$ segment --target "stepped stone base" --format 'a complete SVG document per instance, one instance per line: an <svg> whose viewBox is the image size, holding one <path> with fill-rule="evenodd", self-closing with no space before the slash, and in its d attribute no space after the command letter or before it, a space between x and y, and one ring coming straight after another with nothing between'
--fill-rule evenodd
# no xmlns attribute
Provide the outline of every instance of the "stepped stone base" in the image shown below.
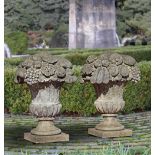
<svg viewBox="0 0 155 155"><path fill-rule="evenodd" d="M58 142L69 141L69 134L63 133L56 135L46 136L34 135L29 132L30 133L24 133L24 139L34 143L43 143Z"/></svg>
<svg viewBox="0 0 155 155"><path fill-rule="evenodd" d="M105 138L120 137L125 137L132 136L132 130L128 129L126 129L115 131L109 131L97 130L94 128L89 128L88 130L88 134L98 137Z"/></svg>

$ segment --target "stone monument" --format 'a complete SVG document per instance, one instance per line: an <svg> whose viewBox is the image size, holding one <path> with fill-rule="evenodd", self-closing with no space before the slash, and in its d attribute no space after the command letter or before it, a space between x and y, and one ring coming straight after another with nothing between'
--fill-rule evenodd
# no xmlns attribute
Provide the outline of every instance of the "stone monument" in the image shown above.
<svg viewBox="0 0 155 155"><path fill-rule="evenodd" d="M15 81L17 83L26 83L28 86L30 90L32 97L32 101L30 105L30 112L38 118L38 123L37 127L33 129L28 133L24 133L24 139L25 139L34 143L42 143L62 141L69 141L69 135L62 132L59 128L55 127L53 123L54 117L55 115L59 114L60 110L62 106L60 103L59 98L59 94L61 87L62 86L64 82L69 83L76 81L76 77L73 75L71 62L67 60L64 58L56 56L53 56L45 52L42 52L42 53L31 56L25 60L25 61L20 64L16 72L16 76Z"/></svg>
<svg viewBox="0 0 155 155"><path fill-rule="evenodd" d="M117 117L117 113L123 109L125 105L125 101L123 99L123 85L127 83L126 82L131 80L132 81L136 82L140 80L140 71L136 63L135 59L130 56L117 54L118 53L106 53L108 54L103 54L98 57L94 56L89 56L86 61L86 64L83 66L82 71L82 75L81 82L91 82L93 85L96 91L97 99L94 104L95 104L97 110L101 113L104 118L104 120L99 124L97 124L95 128L89 128L88 130L88 134L104 138L109 137L111 137L132 136L132 130L128 129L125 129L123 125L119 123L118 119L115 117Z"/></svg>
<svg viewBox="0 0 155 155"><path fill-rule="evenodd" d="M118 47L118 37L116 33L115 4L115 0L70 0L69 7L70 7L69 14L69 49L82 48L107 48Z"/></svg>

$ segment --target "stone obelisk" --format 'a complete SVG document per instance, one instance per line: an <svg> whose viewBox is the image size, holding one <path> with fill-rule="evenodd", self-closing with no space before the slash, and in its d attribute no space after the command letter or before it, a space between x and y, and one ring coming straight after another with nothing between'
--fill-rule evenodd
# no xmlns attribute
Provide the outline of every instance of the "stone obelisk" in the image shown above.
<svg viewBox="0 0 155 155"><path fill-rule="evenodd" d="M69 49L82 48L108 48L117 47L118 45L118 41L116 35L116 20L115 15L116 17L115 10L115 0L70 0L69 21Z"/></svg>

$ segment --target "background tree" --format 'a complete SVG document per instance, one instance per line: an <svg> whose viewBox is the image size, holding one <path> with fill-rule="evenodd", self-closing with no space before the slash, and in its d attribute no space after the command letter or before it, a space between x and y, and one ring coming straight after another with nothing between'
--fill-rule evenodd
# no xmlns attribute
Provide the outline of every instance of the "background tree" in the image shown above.
<svg viewBox="0 0 155 155"><path fill-rule="evenodd" d="M151 1L149 0L123 0L122 3L120 2L117 3L117 30L120 37L122 37L128 35L139 35L142 37L146 36L149 37L150 37L151 33L150 26L151 28L151 14L150 10L151 6Z"/></svg>
<svg viewBox="0 0 155 155"><path fill-rule="evenodd" d="M50 31L48 30L53 31L53 37L58 37L59 31L58 26L59 28L62 24L67 25L68 25L69 21L69 0L24 0L26 1L20 0L6 0L4 1L5 17L5 33L13 31ZM136 35L141 39L146 38L150 41L151 32L150 27L151 21L150 17L151 17L150 7L151 9L151 0L116 0L116 16L117 32L119 36L119 38L122 38L126 36L132 36ZM61 31L61 33L62 39L61 38L58 39L62 40L66 41L67 40L62 38L65 38L69 36L64 36ZM63 33L65 34L68 32L68 29L64 29L67 31Z"/></svg>

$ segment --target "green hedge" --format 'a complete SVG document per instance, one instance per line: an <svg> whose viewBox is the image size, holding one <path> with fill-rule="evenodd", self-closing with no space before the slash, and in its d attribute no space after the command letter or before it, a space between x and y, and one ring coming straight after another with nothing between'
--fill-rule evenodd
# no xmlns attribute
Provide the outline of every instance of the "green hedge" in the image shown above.
<svg viewBox="0 0 155 155"><path fill-rule="evenodd" d="M140 62L139 64L141 71L141 81L140 81L136 84L132 85L134 84L131 82L129 82L127 86L125 88L124 94L124 98L126 102L126 105L124 111L125 112L130 113L128 112L137 111L150 110L151 108L151 66L150 62Z"/></svg>
<svg viewBox="0 0 155 155"><path fill-rule="evenodd" d="M4 76L4 88L5 92L4 106L6 108L11 112L13 113L17 113L28 112L28 107L30 103L31 99L31 96L28 88L26 84L22 85L16 84L14 83L15 73L15 69L5 69Z"/></svg>
<svg viewBox="0 0 155 155"><path fill-rule="evenodd" d="M73 50L69 52L68 51L68 50L59 49L51 50L52 51L44 50L55 55L60 55L66 58L72 62L72 64L77 65L82 65L84 64L86 60L89 55L99 55L101 54L109 51L116 52L129 55L134 57L137 61L137 62L144 61L150 61L151 59L151 50L150 46L138 46L132 47L128 46L130 47L125 47L113 49L99 49L95 50L89 49L77 50ZM12 58L10 59L5 59L5 65L10 65L15 66L19 65L19 63L23 61L24 58Z"/></svg>
<svg viewBox="0 0 155 155"><path fill-rule="evenodd" d="M95 94L93 86L90 83L86 84L81 84L77 82L73 84L64 84L62 89L61 90L60 99L63 106L62 107L62 112L72 113L76 113L80 115L84 115L88 116L96 113L96 110L93 104L95 100ZM123 113L128 113L132 112L150 110L151 90L150 92L151 83L151 79L150 75L151 71L151 67L150 62L141 62L139 64L141 72L141 81L135 84L129 82L125 88L124 95L124 100L126 101L126 105L124 110ZM16 84L14 83L15 69L5 69L5 108L9 109L10 112L15 113L27 112L28 110L28 105L30 104L31 100L30 93L26 85L22 85ZM80 74L80 67L76 68L74 68L76 75Z"/></svg>
<svg viewBox="0 0 155 155"><path fill-rule="evenodd" d="M72 52L68 54L64 54L64 58L65 57L73 63L73 64L78 65L82 65L84 64L86 60L89 55L95 55L97 56L103 53L108 52L115 52L123 54L126 54L131 56L135 58L137 62L144 61L150 61L151 59L151 50L150 46L142 46L144 47L140 46L136 47L137 46L133 47L129 46L130 47L125 47L113 49L108 49L100 50L102 49L94 50L84 50L80 52L81 51L77 52L72 53L74 52Z"/></svg>
<svg viewBox="0 0 155 155"><path fill-rule="evenodd" d="M22 32L12 32L10 33L5 35L4 37L5 43L7 43L11 51L11 53L16 54L23 54L27 48L28 44L28 38L26 33Z"/></svg>
<svg viewBox="0 0 155 155"><path fill-rule="evenodd" d="M5 68L12 67L10 68L16 67L22 62L23 62L25 58L5 58L4 64Z"/></svg>
<svg viewBox="0 0 155 155"><path fill-rule="evenodd" d="M51 53L52 54L57 54L55 55L63 54L67 54L79 52L77 53L91 52L89 53L94 52L103 52L107 51L122 52L133 51L131 52L145 50L145 51L149 51L151 50L151 46L149 45L144 46L140 45L135 45L137 46L128 46L113 48L109 49L105 48L107 49L100 49L102 48L98 49L74 49L68 50L68 48L57 48L41 49L35 49L27 50L26 49L25 54L29 54L31 55L35 54L39 52L46 51Z"/></svg>

